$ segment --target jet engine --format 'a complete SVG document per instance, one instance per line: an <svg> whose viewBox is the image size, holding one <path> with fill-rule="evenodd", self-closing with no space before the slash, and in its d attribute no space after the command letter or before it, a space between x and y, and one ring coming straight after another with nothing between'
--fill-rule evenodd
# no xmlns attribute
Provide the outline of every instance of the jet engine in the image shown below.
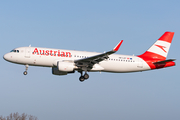
<svg viewBox="0 0 180 120"><path fill-rule="evenodd" d="M62 62L58 61L57 63L57 67L59 71L66 72L70 72L74 71L75 67L74 63L68 62Z"/></svg>
<svg viewBox="0 0 180 120"><path fill-rule="evenodd" d="M52 74L57 75L67 75L67 72L65 72L59 71L57 67L53 67L52 70Z"/></svg>
<svg viewBox="0 0 180 120"><path fill-rule="evenodd" d="M76 71L67 72L59 71L57 67L53 67L52 70L52 74L57 75L66 75L70 73L74 73Z"/></svg>

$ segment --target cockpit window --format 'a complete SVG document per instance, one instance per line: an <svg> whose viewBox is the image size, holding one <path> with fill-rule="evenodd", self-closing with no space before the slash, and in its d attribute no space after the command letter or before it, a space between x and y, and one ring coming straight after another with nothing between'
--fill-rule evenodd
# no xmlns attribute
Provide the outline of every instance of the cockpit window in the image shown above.
<svg viewBox="0 0 180 120"><path fill-rule="evenodd" d="M15 52L19 53L19 50L12 50L9 52Z"/></svg>

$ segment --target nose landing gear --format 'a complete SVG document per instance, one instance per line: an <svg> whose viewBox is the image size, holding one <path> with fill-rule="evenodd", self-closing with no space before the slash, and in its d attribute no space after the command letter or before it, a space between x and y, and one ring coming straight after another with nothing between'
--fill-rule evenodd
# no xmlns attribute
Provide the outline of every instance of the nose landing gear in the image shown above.
<svg viewBox="0 0 180 120"><path fill-rule="evenodd" d="M26 75L27 75L27 71L24 71L23 74Z"/></svg>
<svg viewBox="0 0 180 120"><path fill-rule="evenodd" d="M22 73L25 75L27 75L28 72L27 72L29 65L25 65L25 67L26 67L24 72Z"/></svg>
<svg viewBox="0 0 180 120"><path fill-rule="evenodd" d="M89 75L85 72L84 76L82 71L79 73L81 73L81 77L80 75L79 79L82 83L83 81L88 79L89 77Z"/></svg>

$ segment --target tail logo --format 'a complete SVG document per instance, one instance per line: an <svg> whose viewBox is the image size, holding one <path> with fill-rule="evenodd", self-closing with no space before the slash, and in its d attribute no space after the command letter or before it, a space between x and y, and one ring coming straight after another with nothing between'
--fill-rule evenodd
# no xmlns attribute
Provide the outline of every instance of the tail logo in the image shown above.
<svg viewBox="0 0 180 120"><path fill-rule="evenodd" d="M156 46L163 50L166 54L168 52L163 48L167 48L166 47L158 45L154 45Z"/></svg>

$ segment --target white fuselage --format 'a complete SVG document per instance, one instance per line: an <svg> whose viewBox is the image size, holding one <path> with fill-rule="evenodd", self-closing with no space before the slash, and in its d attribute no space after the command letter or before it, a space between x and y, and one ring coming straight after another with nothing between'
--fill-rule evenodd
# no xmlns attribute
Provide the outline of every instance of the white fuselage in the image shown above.
<svg viewBox="0 0 180 120"><path fill-rule="evenodd" d="M73 50L55 49L48 48L32 47L20 47L20 48L13 49L17 51L15 52L11 52L4 55L4 58L8 61L19 64L35 66L52 67L58 66L57 65L57 61L73 61L79 59L81 59L96 55L101 53L92 52L78 51ZM125 72L134 72L139 71L150 70L151 69L146 62L142 59L136 56L132 56L116 54L111 54L113 55L109 55L109 58L103 61L99 62L99 64L95 64L91 70L89 71L95 71L114 72L120 72L118 73Z"/></svg>

